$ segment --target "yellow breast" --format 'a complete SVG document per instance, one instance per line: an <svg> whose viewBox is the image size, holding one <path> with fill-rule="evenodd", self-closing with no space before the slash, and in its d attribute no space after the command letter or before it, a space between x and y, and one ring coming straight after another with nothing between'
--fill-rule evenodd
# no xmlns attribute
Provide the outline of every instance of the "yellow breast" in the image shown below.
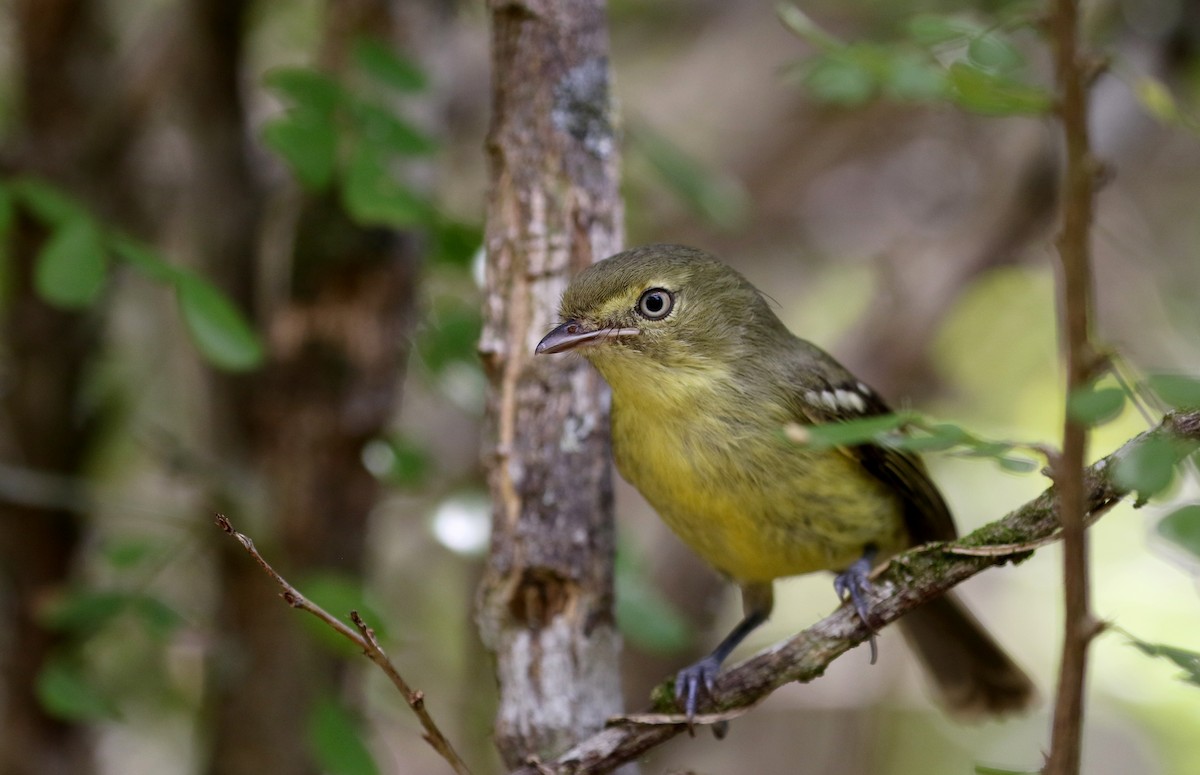
<svg viewBox="0 0 1200 775"><path fill-rule="evenodd" d="M688 386L670 380L667 388L641 391L633 397L615 393L612 419L614 454L619 472L638 489L669 526L708 563L738 582L762 581L821 570L841 570L860 557L866 545L874 544L884 556L906 545L902 516L897 499L847 455L835 450L813 451L788 442L780 431L787 418L784 408L770 405L753 406L705 394L711 381Z"/></svg>

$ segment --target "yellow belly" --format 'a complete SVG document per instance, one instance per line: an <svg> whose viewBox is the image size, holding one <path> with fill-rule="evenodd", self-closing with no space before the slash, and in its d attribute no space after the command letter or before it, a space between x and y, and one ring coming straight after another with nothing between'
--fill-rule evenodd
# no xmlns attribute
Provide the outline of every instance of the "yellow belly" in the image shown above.
<svg viewBox="0 0 1200 775"><path fill-rule="evenodd" d="M711 415L703 405L690 405L685 413L640 402L641 406L615 400L613 411L614 454L619 472L638 489L670 527L709 564L738 582L756 582L821 570L841 570L862 556L865 546L874 545L884 557L905 547L906 541L901 509L897 498L845 453L834 450L814 451L790 443L781 436L782 419L755 415L755 421Z"/></svg>

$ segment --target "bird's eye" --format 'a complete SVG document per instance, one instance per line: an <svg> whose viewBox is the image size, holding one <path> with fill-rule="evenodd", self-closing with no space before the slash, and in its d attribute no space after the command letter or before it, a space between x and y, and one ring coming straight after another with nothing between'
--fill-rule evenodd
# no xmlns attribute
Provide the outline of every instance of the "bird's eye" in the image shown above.
<svg viewBox="0 0 1200 775"><path fill-rule="evenodd" d="M637 310L639 314L650 320L659 320L665 318L670 312L674 303L674 298L671 292L661 288L653 288L644 292L638 301Z"/></svg>

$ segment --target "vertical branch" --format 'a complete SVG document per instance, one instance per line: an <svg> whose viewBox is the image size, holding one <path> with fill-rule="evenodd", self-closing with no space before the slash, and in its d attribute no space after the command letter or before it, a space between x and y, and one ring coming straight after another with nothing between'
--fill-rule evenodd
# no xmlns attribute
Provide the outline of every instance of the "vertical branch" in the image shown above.
<svg viewBox="0 0 1200 775"><path fill-rule="evenodd" d="M481 352L490 382L488 413L491 445L485 456L493 505L493 543L479 595L479 622L483 640L495 656L500 695L495 732L501 754L510 766L558 752L620 710L618 639L612 611L612 496L606 389L582 359L532 359L534 344L556 320L555 309L570 275L619 249L622 220L617 184L617 155L609 93L608 47L604 0L490 0L493 111L487 146L491 186L486 225L487 283Z"/></svg>
<svg viewBox="0 0 1200 775"><path fill-rule="evenodd" d="M1091 305L1091 283L1089 233L1092 220L1097 166L1091 154L1087 126L1090 67L1085 64L1078 49L1078 0L1056 0L1052 20L1060 117L1064 133L1066 157L1062 226L1057 242L1061 264L1060 283L1060 315L1064 329L1064 345L1067 368L1067 395L1084 388L1093 376L1096 358L1089 341ZM1054 474L1059 492L1059 513L1063 529L1065 629L1053 722L1051 748L1044 771L1049 775L1071 775L1080 771L1084 692L1089 642L1097 632L1097 623L1091 614L1087 543L1084 522L1083 470L1087 445L1087 427L1067 414L1064 422L1062 452Z"/></svg>

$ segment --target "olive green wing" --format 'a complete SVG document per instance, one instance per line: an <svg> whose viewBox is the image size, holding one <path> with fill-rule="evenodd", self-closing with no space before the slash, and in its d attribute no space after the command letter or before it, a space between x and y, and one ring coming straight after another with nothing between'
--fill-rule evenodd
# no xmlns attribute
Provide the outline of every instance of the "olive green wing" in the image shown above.
<svg viewBox="0 0 1200 775"><path fill-rule="evenodd" d="M862 444L838 449L856 460L866 471L899 495L904 503L904 520L913 545L942 540L954 540L957 536L957 531L945 500L931 479L922 461L914 454L875 444ZM888 414L892 411L873 389L855 378L828 355L814 348L802 362L809 367L797 373L793 385L799 383L798 409L806 422L820 424ZM820 371L813 371L811 365L819 359Z"/></svg>

